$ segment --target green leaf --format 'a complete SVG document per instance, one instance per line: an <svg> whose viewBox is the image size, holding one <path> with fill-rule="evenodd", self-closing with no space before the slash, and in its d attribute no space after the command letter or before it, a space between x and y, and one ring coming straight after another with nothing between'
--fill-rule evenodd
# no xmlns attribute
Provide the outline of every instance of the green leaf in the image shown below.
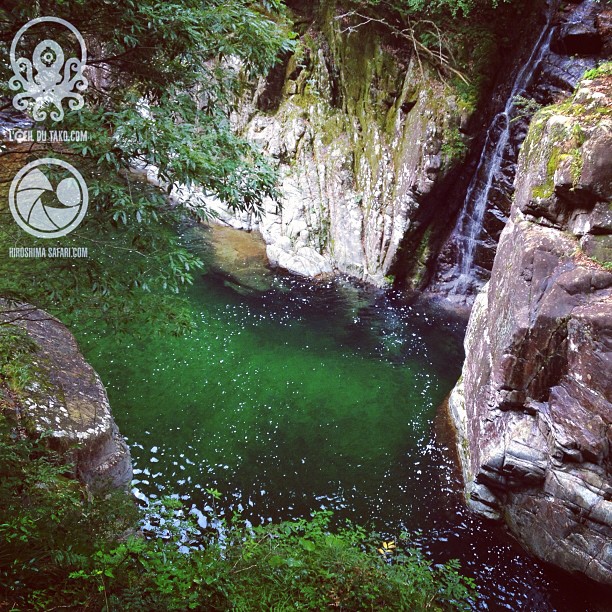
<svg viewBox="0 0 612 612"><path fill-rule="evenodd" d="M316 549L316 545L310 540L301 538L299 542L303 549L308 552L312 552Z"/></svg>

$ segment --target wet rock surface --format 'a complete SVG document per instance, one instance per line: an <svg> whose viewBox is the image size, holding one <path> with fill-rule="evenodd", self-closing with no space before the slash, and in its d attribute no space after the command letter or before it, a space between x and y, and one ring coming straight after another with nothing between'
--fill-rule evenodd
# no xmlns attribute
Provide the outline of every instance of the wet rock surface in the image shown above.
<svg viewBox="0 0 612 612"><path fill-rule="evenodd" d="M468 503L477 513L504 520L515 537L536 556L572 572L579 572L599 582L612 586L612 377L612 259L599 259L591 244L612 235L612 218L609 213L612 200L612 75L603 75L592 81L584 81L571 101L539 112L534 119L519 162L515 199L510 221L502 234L490 281L476 301L465 340L466 358L462 376L451 397L450 406L457 429Z"/></svg>
<svg viewBox="0 0 612 612"><path fill-rule="evenodd" d="M528 85L520 94L524 100L530 100L537 105L547 105L567 99L573 92L583 74L597 65L598 60L609 56L609 35L612 11L595 0L584 1L562 6L549 20L548 46ZM457 264L459 260L458 251L466 250L465 237L451 235L441 250L428 291L448 295L454 301L471 304L480 289L489 278L501 233L509 218L513 195L518 156L528 129L530 114L528 107L523 106L522 111L517 107L512 110L510 139L503 153L503 162L494 176L480 230L475 234L474 256L470 282L463 282L461 290L457 290L457 279L460 275Z"/></svg>
<svg viewBox="0 0 612 612"><path fill-rule="evenodd" d="M68 460L75 464L75 476L94 490L127 487L132 479L132 468L129 450L114 421L105 389L96 372L84 359L72 334L61 322L45 312L25 304L7 305L2 301L2 310L11 311L1 314L3 321L12 323L25 330L38 346L33 358L37 373L36 380L27 387L27 399L19 402L16 408L16 417L29 429L39 432L50 431L52 445L66 454Z"/></svg>

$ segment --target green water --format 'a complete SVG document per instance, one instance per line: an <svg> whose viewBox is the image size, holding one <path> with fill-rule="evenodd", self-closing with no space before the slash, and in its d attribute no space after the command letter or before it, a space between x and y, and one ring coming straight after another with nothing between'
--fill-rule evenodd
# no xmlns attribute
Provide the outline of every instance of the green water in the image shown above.
<svg viewBox="0 0 612 612"><path fill-rule="evenodd" d="M213 486L224 494L226 509L240 507L256 521L301 516L320 506L335 508L341 515L389 526L410 521L411 509L407 470L418 471L418 465L406 465L409 455L419 461L417 449L426 444L434 411L452 387L460 371L461 356L460 335L453 336L429 314L395 303L381 291L366 291L341 280L315 284L287 276L275 275L263 268L255 244L245 250L250 267L238 279L226 261L215 261L216 250L207 247L210 234L192 232L191 239L207 259L208 272L199 276L190 296L197 327L188 337L142 336L141 328L128 335L85 334L85 351L105 382L117 422L130 443L137 474L135 486L142 498L154 498L172 491L202 510L209 499L204 490ZM227 232L220 238L231 241L242 238ZM229 264L241 262L240 253Z"/></svg>
<svg viewBox="0 0 612 612"><path fill-rule="evenodd" d="M437 408L460 375L462 327L430 307L411 307L392 294L360 288L343 279L318 283L272 272L265 265L265 248L254 236L230 230L195 228L184 236L206 261L207 270L198 276L189 298L197 326L189 336L177 338L137 328L124 335L109 335L97 326L77 332L80 344L106 384L116 421L129 442L135 468L134 493L145 503L166 494L179 495L203 528L213 500L207 489L217 488L224 497L216 510L226 514L237 509L252 523L306 516L315 508L332 508L339 519L349 518L394 537L408 529L414 542L436 562L460 558L462 570L476 578L481 594L478 610L604 610L601 594L588 601L581 585L535 561L495 526L468 513L461 499L462 486L451 451L455 441Z"/></svg>

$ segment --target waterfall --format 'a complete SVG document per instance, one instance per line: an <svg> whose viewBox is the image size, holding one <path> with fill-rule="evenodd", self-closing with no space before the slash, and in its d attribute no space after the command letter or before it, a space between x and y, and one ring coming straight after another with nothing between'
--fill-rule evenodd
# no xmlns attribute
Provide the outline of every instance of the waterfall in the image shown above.
<svg viewBox="0 0 612 612"><path fill-rule="evenodd" d="M549 18L536 42L528 59L516 76L509 96L504 109L495 116L488 130L485 142L477 168L468 188L461 212L449 239L459 245L459 257L456 266L457 277L448 293L464 295L471 284L476 245L483 228L483 221L490 192L495 178L500 170L506 147L509 143L511 130L511 119L515 97L527 88L546 53L548 52L553 32Z"/></svg>

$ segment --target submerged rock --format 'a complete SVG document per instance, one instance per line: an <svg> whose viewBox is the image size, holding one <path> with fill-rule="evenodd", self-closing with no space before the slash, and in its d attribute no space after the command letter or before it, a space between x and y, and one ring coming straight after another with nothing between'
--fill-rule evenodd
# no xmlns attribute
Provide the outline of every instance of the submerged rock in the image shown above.
<svg viewBox="0 0 612 612"><path fill-rule="evenodd" d="M521 153L511 220L503 231L489 283L476 300L465 341L466 359L461 380L452 393L449 405L456 425L468 503L479 514L504 520L515 537L536 556L570 571L579 572L599 582L612 585L612 366L612 272L607 242L612 236L612 156L612 75L603 74L592 81L583 81L572 101L545 109L536 115Z"/></svg>
<svg viewBox="0 0 612 612"><path fill-rule="evenodd" d="M199 224L193 226L186 230L183 236L189 243L189 248L198 254L205 262L209 274L215 275L223 279L224 284L244 295L267 291L273 286L274 276L269 267L266 252L266 246L258 232L247 232L221 225L203 226Z"/></svg>
<svg viewBox="0 0 612 612"><path fill-rule="evenodd" d="M91 488L97 490L108 488L126 488L132 480L132 469L129 449L113 418L105 389L99 377L82 355L72 334L61 322L45 312L23 304L16 307L11 305L11 314L2 313L2 320L11 322L25 330L38 347L33 357L37 373L36 379L26 389L27 398L18 402L16 409L16 417L27 429L39 432L51 431L51 444L60 451L66 453L67 459L75 464L75 476Z"/></svg>

